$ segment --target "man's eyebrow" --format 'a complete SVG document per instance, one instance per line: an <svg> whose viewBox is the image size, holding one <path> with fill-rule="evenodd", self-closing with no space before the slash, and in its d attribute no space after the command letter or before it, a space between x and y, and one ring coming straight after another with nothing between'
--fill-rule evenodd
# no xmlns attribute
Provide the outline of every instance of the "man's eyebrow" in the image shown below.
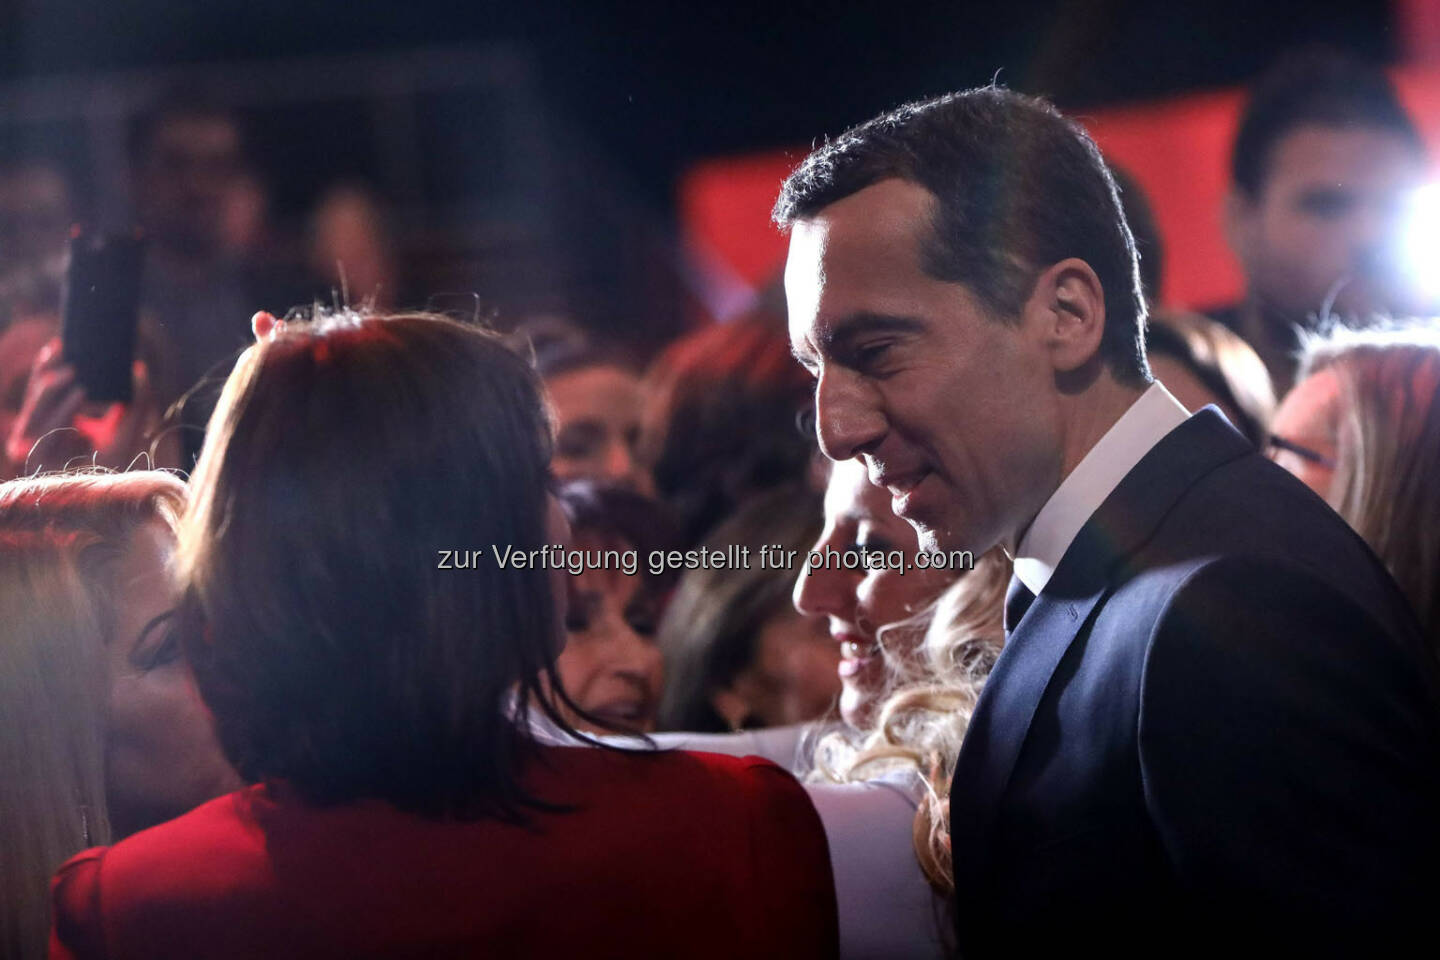
<svg viewBox="0 0 1440 960"><path fill-rule="evenodd" d="M837 351L842 351L857 337L878 332L913 332L923 329L923 323L918 317L859 311L845 316L822 327L817 338L821 353L833 357ZM808 345L798 345L791 343L791 354L801 365L811 368L817 362L814 354L808 349Z"/></svg>
<svg viewBox="0 0 1440 960"><path fill-rule="evenodd" d="M798 346L792 342L789 344L792 357L800 364L808 369L814 364L814 357L805 346Z"/></svg>
<svg viewBox="0 0 1440 960"><path fill-rule="evenodd" d="M820 346L825 353L833 355L836 351L844 349L853 340L864 335L880 332L914 332L922 329L924 323L918 318L911 316L884 314L863 311L847 315L824 327L820 335Z"/></svg>

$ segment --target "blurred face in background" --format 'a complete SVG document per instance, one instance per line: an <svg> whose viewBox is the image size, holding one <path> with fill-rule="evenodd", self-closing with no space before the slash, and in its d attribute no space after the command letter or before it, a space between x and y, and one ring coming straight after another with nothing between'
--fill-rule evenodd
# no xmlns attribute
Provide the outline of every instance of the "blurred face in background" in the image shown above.
<svg viewBox="0 0 1440 960"><path fill-rule="evenodd" d="M223 115L181 114L161 119L153 132L142 167L142 219L151 236L169 251L194 256L211 256L225 246L237 192L249 189L241 146L240 131L234 122Z"/></svg>
<svg viewBox="0 0 1440 960"><path fill-rule="evenodd" d="M1344 128L1312 124L1299 126L1275 145L1259 195L1252 198L1240 192L1232 197L1229 226L1232 244L1243 265L1253 298L1265 307L1297 321L1319 311L1340 280L1333 308L1343 315L1365 315L1377 311L1410 312L1419 308L1400 269L1399 244L1408 196L1424 177L1424 160L1404 137L1380 128Z"/></svg>
<svg viewBox="0 0 1440 960"><path fill-rule="evenodd" d="M66 180L56 171L39 164L0 172L0 276L19 268L33 269L49 265L56 268L64 256L71 219L71 204Z"/></svg>
<svg viewBox="0 0 1440 960"><path fill-rule="evenodd" d="M117 621L107 654L111 679L106 752L107 792L113 826L122 835L172 818L243 785L217 745L210 715L200 698L170 619L177 599L170 572L175 546L173 534L164 524L154 520L136 531L125 553L117 560L116 607Z"/></svg>
<svg viewBox="0 0 1440 960"><path fill-rule="evenodd" d="M647 591L644 570L632 577L619 570L588 570L567 579L566 646L555 664L562 686L576 704L605 723L603 728L575 716L567 717L578 728L603 733L615 730L653 732L663 679L663 661L655 639L663 599ZM582 535L575 546L585 550L628 549L627 545L589 541Z"/></svg>
<svg viewBox="0 0 1440 960"><path fill-rule="evenodd" d="M955 572L928 570L868 569L847 570L828 564L804 569L795 585L794 606L807 615L823 618L830 638L840 655L838 671L842 684L840 712L849 725L864 727L890 684L892 663L900 667L915 660L922 631L889 631L885 638L890 645L882 650L878 631L923 611L955 578ZM907 561L913 561L919 542L912 527L892 514L888 492L870 483L864 464L856 459L833 464L825 496L825 528L812 550L824 555L826 550L872 552L901 551Z"/></svg>
<svg viewBox="0 0 1440 960"><path fill-rule="evenodd" d="M606 481L644 493L654 493L650 474L641 464L636 452L641 430L642 392L638 377L616 366L600 365L569 370L546 378L546 386L557 423L557 430L552 469L559 479L589 478Z"/></svg>
<svg viewBox="0 0 1440 960"><path fill-rule="evenodd" d="M1326 367L1307 377L1293 388L1278 409L1271 424L1272 444L1269 453L1274 461L1288 470L1323 498L1329 499L1339 447L1339 428L1342 404L1340 379L1334 367Z"/></svg>
<svg viewBox="0 0 1440 960"><path fill-rule="evenodd" d="M840 692L837 671L838 651L829 639L825 620L784 608L762 624L756 635L754 659L727 689L715 695L713 704L717 712L735 729L780 726L817 720L831 711Z"/></svg>

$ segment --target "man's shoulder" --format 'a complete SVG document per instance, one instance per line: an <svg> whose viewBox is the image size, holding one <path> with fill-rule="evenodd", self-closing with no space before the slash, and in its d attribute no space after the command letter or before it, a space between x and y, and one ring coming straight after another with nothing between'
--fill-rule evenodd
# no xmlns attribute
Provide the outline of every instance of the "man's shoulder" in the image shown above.
<svg viewBox="0 0 1440 960"><path fill-rule="evenodd" d="M1272 628L1303 610L1329 610L1361 613L1381 631L1400 636L1412 632L1415 624L1402 595L1367 545L1326 503L1288 473L1254 452L1230 459L1194 479L1173 500L1145 539L1120 560L1112 575L1093 630L1124 635L1131 651L1140 656L1168 617L1245 637L1256 629L1255 611L1265 609Z"/></svg>
<svg viewBox="0 0 1440 960"><path fill-rule="evenodd" d="M1234 586L1265 590L1268 570L1288 576L1292 582L1313 581L1315 587L1350 596L1363 605L1391 610L1404 603L1372 551L1331 507L1291 475L1258 454L1246 454L1221 465L1201 477L1180 494L1149 537L1127 561L1126 570L1133 576L1146 572L1177 583L1210 566L1210 578L1241 567L1253 575L1249 582L1236 581Z"/></svg>

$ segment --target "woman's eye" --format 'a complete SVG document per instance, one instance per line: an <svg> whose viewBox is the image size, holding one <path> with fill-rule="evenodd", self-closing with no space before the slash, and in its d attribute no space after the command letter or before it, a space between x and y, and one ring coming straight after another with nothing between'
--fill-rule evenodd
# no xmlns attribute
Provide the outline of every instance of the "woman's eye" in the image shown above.
<svg viewBox="0 0 1440 960"><path fill-rule="evenodd" d="M605 439L603 427L589 422L580 422L567 425L560 430L556 439L555 454L560 457L573 460L587 458L595 455L604 447Z"/></svg>
<svg viewBox="0 0 1440 960"><path fill-rule="evenodd" d="M626 610L625 617L628 626L638 635L642 637L649 637L654 636L658 629L658 618L651 604L642 604Z"/></svg>
<svg viewBox="0 0 1440 960"><path fill-rule="evenodd" d="M577 591L570 594L564 625L566 630L572 633L582 633L589 630L593 616L599 602L597 597L591 593L581 593Z"/></svg>
<svg viewBox="0 0 1440 960"><path fill-rule="evenodd" d="M163 635L154 642L144 647L137 664L140 669L147 672L178 661L183 654L177 633L167 627L162 627Z"/></svg>
<svg viewBox="0 0 1440 960"><path fill-rule="evenodd" d="M873 538L863 539L856 543L855 548L863 553L888 552L893 548L893 544L882 538Z"/></svg>
<svg viewBox="0 0 1440 960"><path fill-rule="evenodd" d="M136 641L130 659L132 664L141 671L148 671L178 661L183 655L179 636L173 622L174 610L159 614L145 625Z"/></svg>

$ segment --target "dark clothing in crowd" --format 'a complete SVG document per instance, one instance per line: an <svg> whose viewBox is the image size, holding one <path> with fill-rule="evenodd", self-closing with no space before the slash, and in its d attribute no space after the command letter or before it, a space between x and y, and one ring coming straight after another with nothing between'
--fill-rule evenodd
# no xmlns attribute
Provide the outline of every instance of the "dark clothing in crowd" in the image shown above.
<svg viewBox="0 0 1440 960"><path fill-rule="evenodd" d="M1205 409L1165 436L1120 483L1073 541L1047 585L1019 617L978 705L960 755L951 797L957 932L964 957L1041 956L1087 948L1108 956L1325 956L1362 944L1374 949L1420 929L1433 912L1440 839L1440 691L1407 603L1361 539L1319 498L1257 452L1212 409ZM1021 593L1007 607L1013 617L1027 606Z"/></svg>

